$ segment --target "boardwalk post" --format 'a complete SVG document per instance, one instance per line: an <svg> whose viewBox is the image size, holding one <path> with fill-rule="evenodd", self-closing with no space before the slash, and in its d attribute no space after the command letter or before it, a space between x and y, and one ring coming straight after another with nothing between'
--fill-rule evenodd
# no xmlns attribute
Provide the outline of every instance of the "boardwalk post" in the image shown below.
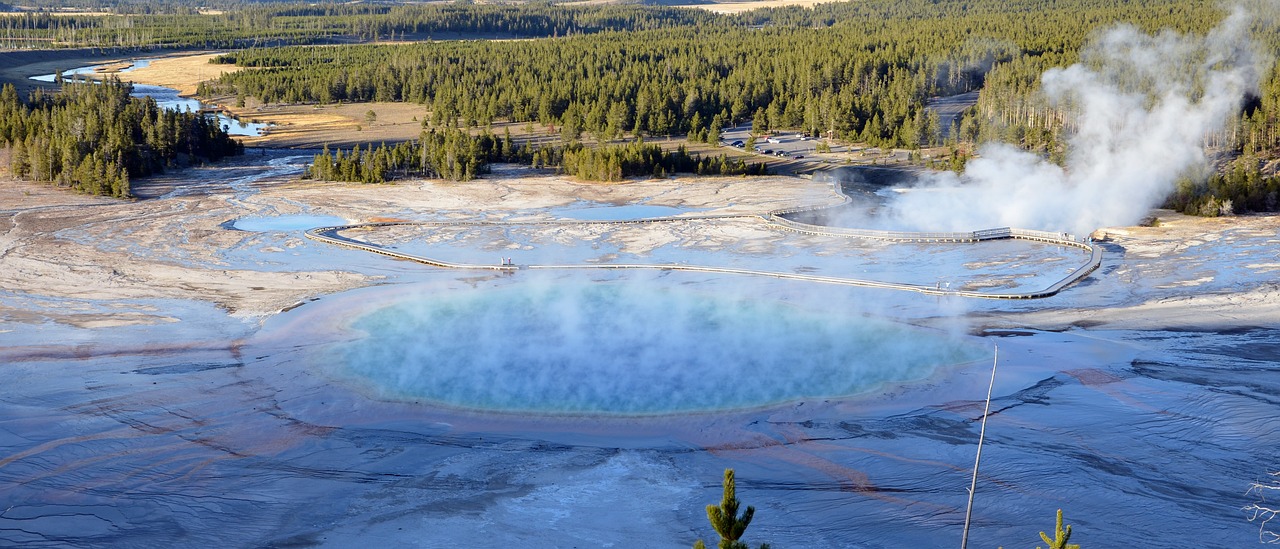
<svg viewBox="0 0 1280 549"><path fill-rule="evenodd" d="M993 361L991 379L981 422L980 433L969 493L963 532L961 549L967 549L967 540L970 526L973 502L981 456L982 447L985 436L985 428L989 411L998 360L998 346L996 346Z"/></svg>

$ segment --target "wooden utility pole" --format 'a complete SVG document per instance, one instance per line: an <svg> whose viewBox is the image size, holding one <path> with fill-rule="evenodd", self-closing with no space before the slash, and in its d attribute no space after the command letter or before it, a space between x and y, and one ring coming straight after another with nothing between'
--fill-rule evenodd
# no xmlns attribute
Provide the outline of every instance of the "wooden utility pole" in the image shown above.
<svg viewBox="0 0 1280 549"><path fill-rule="evenodd" d="M963 532L961 549L967 549L967 541L970 525L974 496L977 481L983 443L985 436L985 429L988 416L998 361L998 346L996 346L994 356L990 382L983 415L981 421L980 433L969 493Z"/></svg>

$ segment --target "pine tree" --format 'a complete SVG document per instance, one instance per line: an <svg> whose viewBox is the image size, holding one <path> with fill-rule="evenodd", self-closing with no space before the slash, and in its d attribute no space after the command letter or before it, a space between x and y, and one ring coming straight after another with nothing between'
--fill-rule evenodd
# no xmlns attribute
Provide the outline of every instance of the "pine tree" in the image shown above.
<svg viewBox="0 0 1280 549"><path fill-rule="evenodd" d="M734 469L726 469L724 475L722 500L719 506L713 505L708 505L706 510L709 521L721 538L718 549L750 549L749 544L739 541L753 518L755 510L753 506L748 506L740 517L738 513L740 502L736 497L736 490ZM705 548L705 543L699 540L694 545L694 549ZM769 549L768 544L762 544L759 549Z"/></svg>
<svg viewBox="0 0 1280 549"><path fill-rule="evenodd" d="M1048 549L1080 549L1080 545L1076 544L1068 544L1072 529L1069 525L1063 528L1063 511L1059 509L1056 516L1055 534L1054 538L1050 538L1045 532L1040 532L1040 536L1048 545Z"/></svg>

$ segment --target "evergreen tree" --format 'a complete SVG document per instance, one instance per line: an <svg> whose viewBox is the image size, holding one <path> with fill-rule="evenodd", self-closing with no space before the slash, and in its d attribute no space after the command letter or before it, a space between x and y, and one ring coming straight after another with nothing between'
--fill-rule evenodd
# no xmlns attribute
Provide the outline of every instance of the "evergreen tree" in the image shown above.
<svg viewBox="0 0 1280 549"><path fill-rule="evenodd" d="M1080 549L1080 545L1076 544L1068 544L1072 529L1069 525L1064 528L1063 523L1063 511L1059 509L1056 515L1055 534L1052 539L1044 532L1040 532L1040 536L1049 547L1046 549Z"/></svg>
<svg viewBox="0 0 1280 549"><path fill-rule="evenodd" d="M57 94L33 93L27 102L19 101L12 86L6 85L0 92L0 144L13 150L10 160L12 174L20 178L51 182L91 194L125 198L131 195L131 178L145 176L194 161L215 160L242 152L242 146L233 140L214 122L202 114L186 112L180 113L159 108L152 98L131 98L131 85L110 80L97 84L73 81L65 83Z"/></svg>
<svg viewBox="0 0 1280 549"><path fill-rule="evenodd" d="M733 469L726 469L724 474L722 499L719 505L707 505L706 510L709 521L721 539L718 545L718 549L750 549L749 545L739 540L754 517L755 509L749 505L742 514L738 514L740 502L736 497L736 487ZM705 544L701 539L694 544L695 549L705 549ZM769 544L762 544L759 549L769 549Z"/></svg>

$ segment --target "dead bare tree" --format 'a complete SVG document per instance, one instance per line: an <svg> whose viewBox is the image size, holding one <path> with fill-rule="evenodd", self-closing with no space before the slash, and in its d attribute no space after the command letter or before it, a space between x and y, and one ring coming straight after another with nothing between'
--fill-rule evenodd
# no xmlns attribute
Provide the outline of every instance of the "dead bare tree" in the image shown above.
<svg viewBox="0 0 1280 549"><path fill-rule="evenodd" d="M1275 503L1275 498L1280 495L1280 471L1269 473L1273 480L1259 481L1252 484L1246 494L1256 494L1259 502L1243 507L1250 521L1259 523L1259 541L1264 544L1280 544L1280 530L1268 523L1280 515L1280 504ZM1272 496L1273 500L1270 504L1267 499L1268 495Z"/></svg>

